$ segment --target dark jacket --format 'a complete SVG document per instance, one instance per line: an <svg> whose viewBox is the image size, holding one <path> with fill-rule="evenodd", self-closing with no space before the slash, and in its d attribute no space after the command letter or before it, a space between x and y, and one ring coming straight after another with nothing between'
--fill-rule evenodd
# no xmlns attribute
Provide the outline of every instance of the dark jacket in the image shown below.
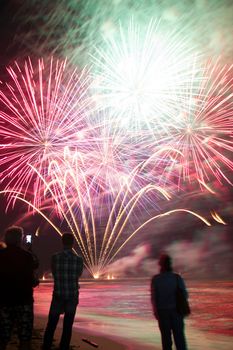
<svg viewBox="0 0 233 350"><path fill-rule="evenodd" d="M155 316L158 310L171 309L176 309L176 293L177 283L183 291L185 296L188 297L188 295L183 278L179 275L173 272L167 271L168 272L163 272L154 276L151 281L151 300L154 310Z"/></svg>
<svg viewBox="0 0 233 350"><path fill-rule="evenodd" d="M0 281L1 285L0 290L0 305L5 306L22 305L29 304L33 302L33 294L34 272L34 262L31 253L26 251L18 246L8 245L8 247L0 250Z"/></svg>

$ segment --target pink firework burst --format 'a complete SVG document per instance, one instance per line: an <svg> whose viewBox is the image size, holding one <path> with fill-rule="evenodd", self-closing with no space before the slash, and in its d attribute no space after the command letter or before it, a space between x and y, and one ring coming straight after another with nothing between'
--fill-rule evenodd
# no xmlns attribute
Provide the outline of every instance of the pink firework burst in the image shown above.
<svg viewBox="0 0 233 350"><path fill-rule="evenodd" d="M170 133L163 138L161 142L181 152L180 154L172 151L164 154L164 156L170 156L173 163L168 170L177 173L179 184L182 178L190 180L194 177L200 181L209 181L215 177L220 183L224 180L231 184L231 180L229 174L233 169L233 162L232 160L233 150L233 66L222 66L217 62L208 64L206 71L206 79L200 83L198 94L193 93L192 80L190 82L182 102L177 107L177 116L175 122L169 126Z"/></svg>
<svg viewBox="0 0 233 350"><path fill-rule="evenodd" d="M58 61L52 58L46 65L41 58L34 67L30 59L26 60L22 67L17 62L12 66L8 67L9 81L1 84L0 93L0 137L1 141L0 148L1 181L7 189L16 189L23 193L33 190L35 201L37 201L40 184L40 180L32 169L29 164L36 168L45 178L49 162L53 159L59 159L62 155L65 146L83 148L87 147L87 132L88 128L85 116L87 110L90 106L90 100L88 96L89 80L89 75L86 69L80 72L69 68L66 61Z"/></svg>

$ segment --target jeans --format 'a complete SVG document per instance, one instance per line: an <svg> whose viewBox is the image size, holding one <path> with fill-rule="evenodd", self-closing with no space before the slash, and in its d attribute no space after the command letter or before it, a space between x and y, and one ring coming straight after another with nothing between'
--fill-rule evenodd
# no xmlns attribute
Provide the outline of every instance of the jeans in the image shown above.
<svg viewBox="0 0 233 350"><path fill-rule="evenodd" d="M45 332L43 342L43 346L42 348L46 350L51 348L53 340L54 333L60 317L60 315L64 313L63 328L62 334L60 342L60 350L68 350L69 348L71 338L72 334L72 328L78 302L78 297L74 297L69 299L64 299L61 297L53 296L50 308L47 326Z"/></svg>
<svg viewBox="0 0 233 350"><path fill-rule="evenodd" d="M158 310L158 321L161 334L162 344L162 346L163 350L172 350L172 334L174 335L173 336L176 347L177 350L187 350L186 342L184 332L184 321L182 316L178 314L176 310L174 309L164 309L162 310Z"/></svg>

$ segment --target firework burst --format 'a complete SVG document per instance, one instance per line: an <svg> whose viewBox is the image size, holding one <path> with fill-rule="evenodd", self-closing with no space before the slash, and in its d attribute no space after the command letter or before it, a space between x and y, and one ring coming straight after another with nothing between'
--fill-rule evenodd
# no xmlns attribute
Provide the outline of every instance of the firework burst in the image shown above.
<svg viewBox="0 0 233 350"><path fill-rule="evenodd" d="M38 179L31 170L29 163L38 169L45 177L49 162L62 156L65 146L73 146L85 148L88 144L87 121L84 114L89 105L89 100L87 94L89 81L88 72L84 69L80 74L76 69L70 72L65 61L60 62L52 59L46 67L43 60L38 60L38 65L34 68L29 58L22 68L15 61L15 66L7 68L11 81L1 86L0 95L1 108L0 113L0 131L1 143L0 147L1 153L0 164L2 168L1 180L7 188L17 188L20 192L29 190L33 190L36 198L39 191L40 184Z"/></svg>
<svg viewBox="0 0 233 350"><path fill-rule="evenodd" d="M101 109L108 109L112 114L115 122L121 129L121 133L124 129L130 129L143 131L147 130L157 139L161 132L167 130L167 124L174 120L176 106L183 97L182 93L185 85L191 78L198 82L202 79L202 71L199 65L194 64L198 56L186 37L182 33L178 32L167 33L160 29L160 22L151 21L146 28L136 26L132 20L126 31L121 25L119 34L105 40L101 47L96 49L96 53L93 57L94 80L93 85L93 92L96 96L98 107Z"/></svg>
<svg viewBox="0 0 233 350"><path fill-rule="evenodd" d="M164 137L161 141L167 145L181 151L182 157L176 152L176 157L172 151L169 154L174 161L172 170L177 172L180 184L182 178L185 180L193 177L204 183L209 181L213 178L217 178L219 182L226 181L232 185L228 172L233 170L232 154L233 150L233 65L229 66L222 66L217 62L208 64L206 71L206 79L202 81L198 89L198 94L193 89L193 81L190 79L183 101L176 109L176 117L174 121L174 127L170 126L170 135ZM164 156L167 157L168 153Z"/></svg>

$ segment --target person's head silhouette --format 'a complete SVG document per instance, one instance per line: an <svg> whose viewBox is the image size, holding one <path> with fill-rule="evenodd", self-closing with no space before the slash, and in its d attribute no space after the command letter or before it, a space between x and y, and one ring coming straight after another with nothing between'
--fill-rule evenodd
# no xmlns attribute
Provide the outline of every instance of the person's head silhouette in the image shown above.
<svg viewBox="0 0 233 350"><path fill-rule="evenodd" d="M74 237L72 233L66 232L64 234L63 232L62 239L63 247L69 249L71 249L73 247L74 241Z"/></svg>
<svg viewBox="0 0 233 350"><path fill-rule="evenodd" d="M15 226L11 226L13 227L9 227L5 232L5 243L8 245L20 246L22 242L23 234L23 228L21 227Z"/></svg>
<svg viewBox="0 0 233 350"><path fill-rule="evenodd" d="M172 259L168 254L164 253L163 252L160 256L159 261L160 270L161 272L172 271Z"/></svg>

